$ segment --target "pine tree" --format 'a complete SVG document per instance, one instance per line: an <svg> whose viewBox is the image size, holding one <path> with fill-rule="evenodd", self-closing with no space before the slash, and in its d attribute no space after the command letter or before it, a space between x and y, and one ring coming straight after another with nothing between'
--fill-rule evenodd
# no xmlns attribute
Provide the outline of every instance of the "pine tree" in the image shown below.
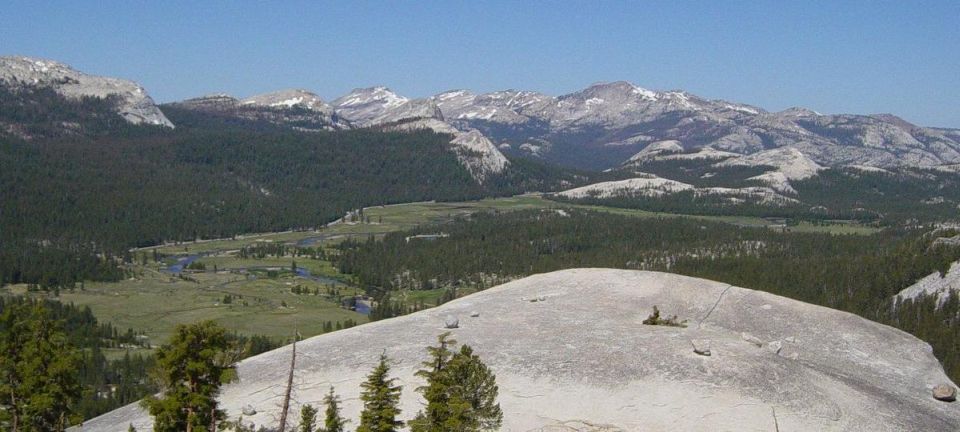
<svg viewBox="0 0 960 432"><path fill-rule="evenodd" d="M317 409L309 404L304 404L301 409L301 418L299 428L299 432L316 432L316 419Z"/></svg>
<svg viewBox="0 0 960 432"><path fill-rule="evenodd" d="M78 372L82 361L77 350L69 344L61 322L52 319L48 310L40 303L32 304L25 302L7 304L0 312L0 426L13 432L48 431L64 431L75 418L72 414L72 406L81 394Z"/></svg>
<svg viewBox="0 0 960 432"><path fill-rule="evenodd" d="M451 420L452 408L450 402L449 382L448 377L445 373L447 364L452 356L449 346L456 344L455 340L449 339L450 333L446 332L438 336L438 346L432 346L427 348L431 360L422 363L423 369L417 371L416 376L426 379L427 385L416 389L423 394L427 402L426 410L418 413L414 420L410 422L411 432L440 432L459 429L446 429L447 427L456 426Z"/></svg>
<svg viewBox="0 0 960 432"><path fill-rule="evenodd" d="M154 374L162 390L160 397L151 396L144 399L143 404L154 418L154 431L159 432L206 432L214 430L217 424L224 419L225 413L219 409L217 399L221 385L233 371L235 357L231 352L225 330L210 320L198 323L178 326L170 343L160 348L156 354L156 367Z"/></svg>
<svg viewBox="0 0 960 432"><path fill-rule="evenodd" d="M348 421L340 416L340 410L339 406L340 402L340 398L334 394L334 387L331 387L328 394L324 399L326 405L325 418L325 422L323 432L345 432L345 425Z"/></svg>
<svg viewBox="0 0 960 432"><path fill-rule="evenodd" d="M453 356L448 365L447 370L450 380L455 385L451 388L455 399L465 401L471 408L466 416L466 422L464 430L470 431L489 430L498 430L502 422L502 410L496 401L498 394L498 389L495 376L468 345L463 345L458 353Z"/></svg>
<svg viewBox="0 0 960 432"><path fill-rule="evenodd" d="M386 354L381 354L379 363L367 377L367 381L362 384L361 400L365 403L361 413L360 424L356 432L396 432L404 423L396 419L401 412L398 406L402 387L394 384L396 378L388 378L390 368Z"/></svg>
<svg viewBox="0 0 960 432"><path fill-rule="evenodd" d="M449 348L457 343L449 338L449 332L439 335L437 347L427 347L431 359L423 364L424 368L416 373L427 380L427 385L418 389L424 396L427 401L426 412L420 412L410 424L412 432L434 432L457 431L471 432L498 429L502 422L502 410L496 401L498 390L494 375L469 346L463 345L458 353L453 353Z"/></svg>

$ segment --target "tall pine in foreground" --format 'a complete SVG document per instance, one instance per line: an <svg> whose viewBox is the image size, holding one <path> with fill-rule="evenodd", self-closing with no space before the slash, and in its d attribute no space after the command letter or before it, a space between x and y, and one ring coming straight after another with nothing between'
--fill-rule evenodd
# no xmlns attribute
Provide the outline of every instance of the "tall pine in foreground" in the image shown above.
<svg viewBox="0 0 960 432"><path fill-rule="evenodd" d="M301 418L299 427L297 432L316 432L316 419L317 409L309 404L304 404L301 409Z"/></svg>
<svg viewBox="0 0 960 432"><path fill-rule="evenodd" d="M424 368L417 372L417 376L427 379L427 385L417 389L424 395L427 402L426 411L421 411L410 424L412 432L436 432L459 431L469 432L499 429L502 423L502 412L497 402L498 390L494 375L469 346L464 345L459 352L454 353L450 348L456 344L455 340L449 339L449 333L443 333L438 338L438 346L428 348L431 359L423 363Z"/></svg>
<svg viewBox="0 0 960 432"><path fill-rule="evenodd" d="M170 343L160 348L156 355L157 368L154 373L161 387L161 395L146 397L142 403L154 418L154 432L213 432L225 417L224 411L219 408L217 400L221 385L228 380L233 372L235 358L224 329L210 320L198 323L178 326Z"/></svg>
<svg viewBox="0 0 960 432"><path fill-rule="evenodd" d="M492 372L473 351L469 345L463 345L458 353L454 354L445 371L453 384L451 389L457 399L465 401L470 408L464 416L465 430L470 431L493 430L499 429L502 423L502 410L496 400L499 392L495 376Z"/></svg>
<svg viewBox="0 0 960 432"><path fill-rule="evenodd" d="M73 404L82 393L77 372L81 363L78 351L69 344L61 322L52 319L48 310L40 303L32 304L28 302L11 303L0 309L0 430L18 432L31 432L64 431L74 419Z"/></svg>
<svg viewBox="0 0 960 432"><path fill-rule="evenodd" d="M364 404L357 432L396 432L404 423L396 419L401 412L398 406L402 387L394 384L396 378L388 378L390 368L386 354L381 354L379 363L368 376L367 381L361 384L362 390L360 397Z"/></svg>
<svg viewBox="0 0 960 432"><path fill-rule="evenodd" d="M331 385L328 395L323 399L326 405L325 418L325 422L323 432L345 432L345 425L348 421L340 416L340 410L339 406L340 402L340 398L336 395L332 386Z"/></svg>

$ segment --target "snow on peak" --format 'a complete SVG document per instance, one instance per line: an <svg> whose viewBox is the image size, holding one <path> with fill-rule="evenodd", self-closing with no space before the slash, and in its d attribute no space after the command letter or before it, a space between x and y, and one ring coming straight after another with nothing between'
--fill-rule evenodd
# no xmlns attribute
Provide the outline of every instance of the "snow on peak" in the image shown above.
<svg viewBox="0 0 960 432"><path fill-rule="evenodd" d="M583 94L601 98L605 95L613 95L638 97L650 101L654 101L658 99L658 93L635 85L626 81L616 81L614 82L601 82L595 83L582 91Z"/></svg>
<svg viewBox="0 0 960 432"><path fill-rule="evenodd" d="M461 89L459 90L451 90L435 95L434 99L438 101L447 101L453 99L465 99L463 98L472 99L477 96L469 90Z"/></svg>
<svg viewBox="0 0 960 432"><path fill-rule="evenodd" d="M355 89L346 95L334 100L331 104L339 115L356 124L367 125L375 124L389 118L392 119L391 112L400 108L409 109L409 99L396 94L387 87L378 86L374 87Z"/></svg>
<svg viewBox="0 0 960 432"><path fill-rule="evenodd" d="M723 106L728 109L754 115L760 114L760 111L755 108L749 106L743 105L736 105L727 103Z"/></svg>
<svg viewBox="0 0 960 432"><path fill-rule="evenodd" d="M377 87L361 88L355 89L348 94L334 101L333 104L337 109L344 107L352 107L373 104L379 104L386 108L396 107L408 101L408 99L397 94L388 88L383 86L375 86Z"/></svg>
<svg viewBox="0 0 960 432"><path fill-rule="evenodd" d="M276 108L291 108L296 106L320 112L331 112L332 108L327 104L317 95L309 91L298 89L289 89L250 97L239 102L244 105L262 106Z"/></svg>
<svg viewBox="0 0 960 432"><path fill-rule="evenodd" d="M656 92L636 86L632 85L631 94L638 95L650 100L658 100L658 95Z"/></svg>

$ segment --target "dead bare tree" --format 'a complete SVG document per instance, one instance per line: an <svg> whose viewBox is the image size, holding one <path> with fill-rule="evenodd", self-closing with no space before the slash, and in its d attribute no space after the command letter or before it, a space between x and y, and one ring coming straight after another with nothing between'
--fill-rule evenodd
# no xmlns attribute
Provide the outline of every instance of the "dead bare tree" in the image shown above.
<svg viewBox="0 0 960 432"><path fill-rule="evenodd" d="M287 424L287 417L293 384L296 358L296 342L299 337L299 333L295 330L294 340L292 346L292 351L291 360L286 388L281 410L280 422L278 432L284 432Z"/></svg>

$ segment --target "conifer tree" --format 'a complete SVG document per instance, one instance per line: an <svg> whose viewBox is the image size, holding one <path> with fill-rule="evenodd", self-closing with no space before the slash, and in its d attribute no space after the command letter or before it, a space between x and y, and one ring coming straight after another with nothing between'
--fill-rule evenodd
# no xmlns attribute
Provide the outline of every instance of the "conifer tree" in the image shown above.
<svg viewBox="0 0 960 432"><path fill-rule="evenodd" d="M427 385L418 389L424 396L427 401L426 411L421 411L410 424L412 432L435 432L458 431L471 432L498 429L502 422L502 412L497 402L498 390L494 375L469 346L464 345L459 352L453 353L450 347L457 343L449 338L449 332L439 335L437 347L427 347L431 359L423 364L424 369L418 371L416 375L427 379Z"/></svg>
<svg viewBox="0 0 960 432"><path fill-rule="evenodd" d="M340 416L340 410L339 406L340 402L340 398L336 395L332 386L331 385L328 395L323 399L326 405L325 418L325 422L323 432L345 432L345 425L348 421Z"/></svg>
<svg viewBox="0 0 960 432"><path fill-rule="evenodd" d="M469 406L469 411L465 417L464 430L470 431L489 430L498 430L502 422L502 410L496 401L498 394L498 389L495 376L468 345L463 345L458 353L451 358L447 368L447 372L453 385L451 389L456 399L466 402Z"/></svg>
<svg viewBox="0 0 960 432"><path fill-rule="evenodd" d="M404 425L402 421L396 420L401 411L398 406L402 387L394 384L396 378L388 378L390 368L386 354L381 354L379 363L368 376L367 381L362 384L362 392L360 398L364 403L364 407L361 413L360 424L356 432L394 432Z"/></svg>
<svg viewBox="0 0 960 432"><path fill-rule="evenodd" d="M0 310L0 429L16 432L63 431L75 420L72 414L72 405L81 394L78 373L81 361L77 350L69 344L61 322L51 319L49 312L41 303L10 303Z"/></svg>
<svg viewBox="0 0 960 432"><path fill-rule="evenodd" d="M301 419L300 421L299 432L316 432L316 419L317 409L309 404L304 404L301 409Z"/></svg>
<svg viewBox="0 0 960 432"><path fill-rule="evenodd" d="M425 410L418 413L414 420L410 422L411 432L438 432L457 429L445 429L449 427L456 427L455 421L451 421L452 411L449 388L450 384L448 377L445 373L447 364L452 356L449 346L456 344L455 340L449 338L451 332L445 332L438 336L438 345L426 348L431 359L421 364L424 368L416 372L416 376L423 378L427 381L427 385L416 389L424 395L427 402Z"/></svg>
<svg viewBox="0 0 960 432"><path fill-rule="evenodd" d="M162 390L160 397L151 396L144 399L143 404L154 418L154 432L206 432L215 430L218 423L224 419L225 413L219 409L217 400L222 382L227 381L233 371L234 359L224 329L210 320L194 324L177 326L171 342L157 350L155 375Z"/></svg>

